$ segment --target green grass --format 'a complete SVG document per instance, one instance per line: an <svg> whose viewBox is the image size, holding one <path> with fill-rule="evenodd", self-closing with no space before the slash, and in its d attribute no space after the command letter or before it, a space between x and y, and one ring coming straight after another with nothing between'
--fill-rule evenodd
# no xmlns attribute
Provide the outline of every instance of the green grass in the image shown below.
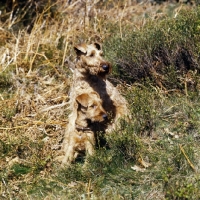
<svg viewBox="0 0 200 200"><path fill-rule="evenodd" d="M133 124L123 124L123 129L115 132L111 135L107 136L107 142L110 148L109 149L103 148L97 149L96 154L89 159L88 168L82 169L83 161L73 164L70 168L60 169L59 165L50 161L51 165L39 158L35 158L34 162L24 165L17 164L13 165L9 171L1 172L1 177L7 182L16 179L20 180L17 184L21 191L26 191L30 198L42 199L46 196L53 198L58 197L72 199L87 198L108 199L119 199L123 198L128 199L143 199L152 195L152 199L157 196L167 199L197 199L200 197L199 186L199 175L198 171L199 163L199 136L200 132L199 127L199 97L197 93L187 97L183 94L172 94L168 96L157 91L147 90L147 88L132 86L131 94L134 89L135 99L140 98L140 102L136 100L131 107L142 106L133 112ZM135 171L130 167L137 165L143 168L138 159L141 158L152 165L143 172ZM39 175L44 170L50 170L48 176L42 177ZM149 128L146 124L150 117L154 128ZM32 144L32 149L37 148L36 152L41 150L42 146ZM150 109L148 110L145 103L150 95L151 99L148 103ZM32 178L24 179L25 174L32 174ZM136 120L141 117L143 120ZM140 97L143 93L143 98Z"/></svg>

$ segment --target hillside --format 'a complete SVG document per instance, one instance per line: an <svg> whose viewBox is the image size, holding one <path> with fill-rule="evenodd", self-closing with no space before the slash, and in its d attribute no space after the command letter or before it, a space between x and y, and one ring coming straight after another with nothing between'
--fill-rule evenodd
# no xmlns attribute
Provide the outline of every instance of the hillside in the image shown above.
<svg viewBox="0 0 200 200"><path fill-rule="evenodd" d="M111 0L101 1L67 1L59 0L52 2L43 0L39 5L37 1L28 1L32 4L20 4L19 1L8 8L4 1L0 4L1 15L0 22L0 181L0 199L118 199L200 199L200 149L199 145L200 135L200 42L200 9L197 5L197 1L170 2L166 1L115 1ZM69 114L68 94L72 77L72 73L69 68L69 64L75 60L74 46L82 42L90 43L95 42L102 43L105 58L112 63L113 69L108 78L119 90L129 103L132 119L131 123L121 122L122 127L105 136L107 147L98 147L94 156L90 157L88 167L83 169L83 158L81 158L69 168L62 168L55 158L60 155L60 150Z"/></svg>

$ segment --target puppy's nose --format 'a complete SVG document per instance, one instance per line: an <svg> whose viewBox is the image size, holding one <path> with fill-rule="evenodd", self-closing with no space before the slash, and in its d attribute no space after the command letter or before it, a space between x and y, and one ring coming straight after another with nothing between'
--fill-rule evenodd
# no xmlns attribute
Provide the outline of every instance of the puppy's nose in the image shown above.
<svg viewBox="0 0 200 200"><path fill-rule="evenodd" d="M108 118L106 114L103 114L102 116L104 120L107 120Z"/></svg>
<svg viewBox="0 0 200 200"><path fill-rule="evenodd" d="M109 70L109 66L107 64L103 64L102 67L104 70L104 71L108 72Z"/></svg>

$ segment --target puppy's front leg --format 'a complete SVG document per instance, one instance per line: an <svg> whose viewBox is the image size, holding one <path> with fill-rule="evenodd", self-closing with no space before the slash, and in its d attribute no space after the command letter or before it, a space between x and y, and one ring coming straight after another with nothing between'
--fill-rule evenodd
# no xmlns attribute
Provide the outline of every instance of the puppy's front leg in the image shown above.
<svg viewBox="0 0 200 200"><path fill-rule="evenodd" d="M95 140L94 133L93 132L90 132L86 133L87 140L86 138L85 145L86 153L90 155L93 155L94 153Z"/></svg>

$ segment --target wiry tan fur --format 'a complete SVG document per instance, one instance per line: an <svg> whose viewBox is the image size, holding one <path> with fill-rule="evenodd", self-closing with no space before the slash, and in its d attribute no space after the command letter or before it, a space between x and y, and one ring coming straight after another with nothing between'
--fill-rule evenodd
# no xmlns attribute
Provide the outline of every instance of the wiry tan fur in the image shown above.
<svg viewBox="0 0 200 200"><path fill-rule="evenodd" d="M95 75L105 77L106 74L110 72L111 68L111 67L110 63L106 62L103 58L103 52L102 52L100 44L96 43L90 45L84 44L80 44L73 48L75 49L77 56L77 61L75 67L82 75L86 76L91 75Z"/></svg>
<svg viewBox="0 0 200 200"><path fill-rule="evenodd" d="M73 103L74 109L69 118L69 123L68 123L63 144L63 149L65 153L64 157L62 159L62 164L71 164L75 159L80 151L86 151L86 154L92 155L94 151L95 141L95 130L94 132L95 126L99 123L103 123L107 120L107 115L105 111L102 106L102 102L98 94L89 88L84 90L77 88L78 90L77 95Z"/></svg>
<svg viewBox="0 0 200 200"><path fill-rule="evenodd" d="M116 87L113 86L111 82L106 79L106 75L111 72L111 65L102 57L103 53L100 44L96 43L90 45L86 44L82 44L78 45L74 48L76 52L77 56L77 60L74 71L73 76L73 80L74 80L72 88L82 87L83 89L85 88L92 87L94 91L95 91L99 94L101 99L103 103L103 107L106 111L110 117L109 116L110 124L106 129L106 131L110 131L116 127L119 118L127 119L129 113L127 107L127 102L123 96L119 92ZM75 90L71 91L71 96L74 96ZM103 125L103 130L105 127Z"/></svg>

